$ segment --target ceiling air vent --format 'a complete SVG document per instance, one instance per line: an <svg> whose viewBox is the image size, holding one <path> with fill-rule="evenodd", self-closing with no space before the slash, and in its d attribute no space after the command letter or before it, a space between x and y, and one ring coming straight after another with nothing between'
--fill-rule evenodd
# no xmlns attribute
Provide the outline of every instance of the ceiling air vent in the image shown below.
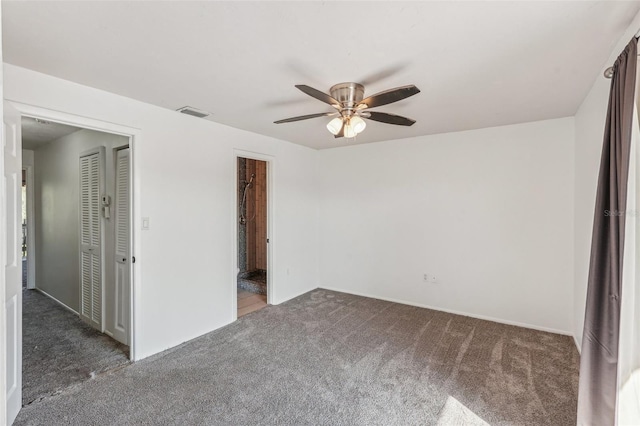
<svg viewBox="0 0 640 426"><path fill-rule="evenodd" d="M205 111L194 108L189 106L186 106L175 110L181 113L193 116L199 118L203 118L208 116L211 115L210 113Z"/></svg>

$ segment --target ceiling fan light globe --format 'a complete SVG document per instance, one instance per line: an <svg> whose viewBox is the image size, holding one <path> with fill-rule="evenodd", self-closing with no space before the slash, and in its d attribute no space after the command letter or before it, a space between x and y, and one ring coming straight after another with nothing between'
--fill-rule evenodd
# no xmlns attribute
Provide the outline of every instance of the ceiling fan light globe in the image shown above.
<svg viewBox="0 0 640 426"><path fill-rule="evenodd" d="M341 117L336 117L329 122L326 127L333 135L337 135L340 131L341 127L342 129L343 122Z"/></svg>
<svg viewBox="0 0 640 426"><path fill-rule="evenodd" d="M353 131L357 134L361 133L366 127L366 123L363 119L358 116L353 116L350 120L350 125L353 129Z"/></svg>
<svg viewBox="0 0 640 426"><path fill-rule="evenodd" d="M354 129L354 128L351 124L347 123L344 128L344 137L347 138L351 138L355 137L357 133Z"/></svg>

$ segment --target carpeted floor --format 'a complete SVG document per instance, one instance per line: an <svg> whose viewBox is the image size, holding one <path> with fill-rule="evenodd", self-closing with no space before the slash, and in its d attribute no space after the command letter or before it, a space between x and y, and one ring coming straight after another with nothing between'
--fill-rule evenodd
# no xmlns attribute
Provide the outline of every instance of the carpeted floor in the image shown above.
<svg viewBox="0 0 640 426"><path fill-rule="evenodd" d="M71 386L87 380L93 376L129 363L128 356L128 347L95 330L83 322L78 316L64 308L48 297L34 290L23 289L23 405L35 403L46 397L57 394Z"/></svg>
<svg viewBox="0 0 640 426"><path fill-rule="evenodd" d="M281 305L268 307L243 317L233 324L155 356L103 375L22 410L15 424L120 424L155 424L370 425L481 425L575 425L578 369L578 355L571 338L403 305L324 290L315 290Z"/></svg>

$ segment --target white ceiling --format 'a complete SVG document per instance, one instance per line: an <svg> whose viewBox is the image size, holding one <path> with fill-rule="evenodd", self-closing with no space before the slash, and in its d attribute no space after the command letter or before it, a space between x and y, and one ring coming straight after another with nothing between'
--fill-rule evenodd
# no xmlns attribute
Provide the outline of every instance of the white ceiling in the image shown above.
<svg viewBox="0 0 640 426"><path fill-rule="evenodd" d="M36 119L29 117L23 117L21 122L22 136L22 145L24 149L35 150L48 143L75 132L82 129L58 123L52 122L37 122Z"/></svg>
<svg viewBox="0 0 640 426"><path fill-rule="evenodd" d="M613 47L640 8L640 2L599 1L405 2L83 2L73 1L35 2L2 2L4 61L171 109L188 105L214 113L212 121L312 147L323 148L532 121L573 115L595 80L599 78ZM415 84L423 91L414 97L378 109L418 120L411 128L368 122L368 128L353 141L335 140L325 128L328 118L276 125L272 121L292 116L328 111L332 108L294 89L294 84L306 84L326 92L332 84L347 81L366 83L366 95L400 85Z"/></svg>

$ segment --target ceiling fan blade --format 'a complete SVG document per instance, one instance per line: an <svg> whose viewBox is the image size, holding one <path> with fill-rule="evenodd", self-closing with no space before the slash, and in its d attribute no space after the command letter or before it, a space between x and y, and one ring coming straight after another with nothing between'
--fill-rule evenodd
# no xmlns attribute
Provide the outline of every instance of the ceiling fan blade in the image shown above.
<svg viewBox="0 0 640 426"><path fill-rule="evenodd" d="M339 134L334 135L334 138L340 138L344 137L345 125L343 121L342 127L338 133Z"/></svg>
<svg viewBox="0 0 640 426"><path fill-rule="evenodd" d="M336 112L328 112L324 113L319 113L300 116L293 117L276 121L273 123L278 124L298 121L315 118L320 117L336 115L339 114Z"/></svg>
<svg viewBox="0 0 640 426"><path fill-rule="evenodd" d="M325 93L306 85L295 85L296 89L297 88L306 94L310 96L328 104L335 108L340 109L340 103L335 99L329 95Z"/></svg>
<svg viewBox="0 0 640 426"><path fill-rule="evenodd" d="M405 117L393 114L388 113L371 111L367 111L367 112L360 113L362 117L375 121L396 125L409 126L413 125L416 121L412 119Z"/></svg>
<svg viewBox="0 0 640 426"><path fill-rule="evenodd" d="M368 97L361 101L358 106L366 105L366 108L372 108L380 106L399 101L419 93L421 91L414 85L409 85L383 91Z"/></svg>

